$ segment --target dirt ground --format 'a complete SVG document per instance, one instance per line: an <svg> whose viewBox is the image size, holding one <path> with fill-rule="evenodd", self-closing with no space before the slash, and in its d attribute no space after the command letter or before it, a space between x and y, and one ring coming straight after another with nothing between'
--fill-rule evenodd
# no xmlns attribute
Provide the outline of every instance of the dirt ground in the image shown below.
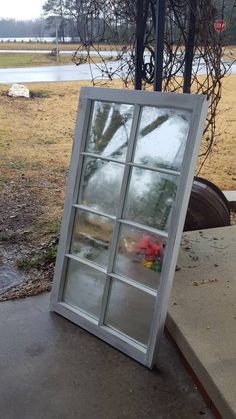
<svg viewBox="0 0 236 419"><path fill-rule="evenodd" d="M9 290L5 293L0 295L0 301L41 292L50 289L50 281L52 277L60 222L62 213L67 176L72 144L80 86L91 86L90 82L65 82L59 83L28 84L28 86L34 93L34 99L13 99L6 96L8 86L0 85L0 151L1 155L0 196L0 267L10 263L22 271L25 276L24 286L20 285ZM217 144L211 156L204 166L200 175L212 181L223 190L236 190L236 75L231 75L225 79L218 119L218 131Z"/></svg>

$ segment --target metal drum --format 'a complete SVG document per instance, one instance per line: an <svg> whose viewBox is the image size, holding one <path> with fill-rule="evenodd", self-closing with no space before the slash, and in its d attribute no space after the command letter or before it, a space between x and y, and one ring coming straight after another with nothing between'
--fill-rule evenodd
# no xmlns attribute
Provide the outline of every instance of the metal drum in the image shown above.
<svg viewBox="0 0 236 419"><path fill-rule="evenodd" d="M193 184L190 199L185 222L184 231L198 230L218 227L229 226L230 224L230 210L228 202L222 191L213 183L201 177L195 177Z"/></svg>

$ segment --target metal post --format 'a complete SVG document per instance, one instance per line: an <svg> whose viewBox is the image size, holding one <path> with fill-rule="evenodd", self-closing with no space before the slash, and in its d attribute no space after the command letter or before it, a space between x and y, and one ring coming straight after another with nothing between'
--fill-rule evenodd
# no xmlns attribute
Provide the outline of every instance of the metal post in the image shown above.
<svg viewBox="0 0 236 419"><path fill-rule="evenodd" d="M162 89L162 85L164 54L164 39L165 21L166 1L164 0L157 0L156 7L156 28L155 51L155 71L154 90L157 91L161 91Z"/></svg>
<svg viewBox="0 0 236 419"><path fill-rule="evenodd" d="M195 30L196 22L196 0L190 0L190 4L189 5L190 9L189 14L189 23L188 28L187 41L185 47L185 58L184 79L183 92L186 93L190 93L191 83L192 70L194 55Z"/></svg>
<svg viewBox="0 0 236 419"><path fill-rule="evenodd" d="M135 57L135 89L140 90L141 90L142 86L142 65L143 61L144 45L144 35L145 31L144 14L144 0L137 0L137 6L136 27L136 36Z"/></svg>
<svg viewBox="0 0 236 419"><path fill-rule="evenodd" d="M56 33L56 61L58 65L59 62L59 55L58 40L58 18L56 15L55 17Z"/></svg>

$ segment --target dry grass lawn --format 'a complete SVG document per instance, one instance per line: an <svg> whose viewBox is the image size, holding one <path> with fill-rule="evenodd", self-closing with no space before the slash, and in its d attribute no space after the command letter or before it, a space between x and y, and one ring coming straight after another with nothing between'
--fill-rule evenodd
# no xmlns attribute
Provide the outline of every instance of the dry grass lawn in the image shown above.
<svg viewBox="0 0 236 419"><path fill-rule="evenodd" d="M33 192L44 204L47 215L44 220L52 221L60 215L64 194L66 175L69 163L80 87L91 84L87 82L65 82L63 83L55 83L29 84L29 88L36 92L42 92L45 97L35 98L31 100L19 99L11 99L4 95L7 89L6 85L0 87L1 100L0 109L0 132L1 168L1 186L18 184L22 178L28 179ZM218 129L219 133L214 151L199 174L216 183L222 190L229 190L236 189L236 96L236 76L230 76L224 80L223 96L218 117Z"/></svg>
<svg viewBox="0 0 236 419"><path fill-rule="evenodd" d="M207 178L223 190L236 190L236 75L231 75L226 77L223 82L222 97L219 108L217 120L217 133L215 146L213 151L200 172L200 176Z"/></svg>
<svg viewBox="0 0 236 419"><path fill-rule="evenodd" d="M57 65L56 57L49 54L40 53L25 53L27 54L19 53L0 53L0 68L10 68L23 67L44 66ZM60 54L59 63L64 65L67 64L72 64L72 55L68 54Z"/></svg>
<svg viewBox="0 0 236 419"><path fill-rule="evenodd" d="M42 249L58 232L63 206L67 175L71 152L79 93L81 86L89 86L91 82L65 82L57 83L28 84L28 87L36 93L36 97L30 100L24 99L13 99L6 96L8 86L0 85L0 142L1 164L0 187L1 194L0 211L1 220L0 231L0 238L10 245L15 242L17 258L28 257ZM223 190L236 190L236 74L225 79L221 104L217 123L219 132L215 149L211 156L204 166L200 175L214 182Z"/></svg>
<svg viewBox="0 0 236 419"><path fill-rule="evenodd" d="M55 47L55 43L35 42L30 42L32 43L26 42L2 42L4 43L0 43L0 50L51 50ZM59 50L64 51L75 51L76 49L81 47L81 44L77 43L59 43ZM116 48L116 46L112 44L100 44L95 46L100 50L108 50Z"/></svg>
<svg viewBox="0 0 236 419"><path fill-rule="evenodd" d="M37 94L42 93L44 97L35 98L30 100L24 99L11 99L4 95L6 87L0 86L1 97L0 114L1 123L0 128L1 172L1 186L3 191L7 188L16 190L25 184L24 190L28 190L31 197L39 207L41 216L37 215L37 221L33 227L42 234L47 230L47 226L55 222L60 215L63 203L66 178L70 157L79 91L80 87L90 83L72 82L58 84L54 83L34 84L27 86Z"/></svg>

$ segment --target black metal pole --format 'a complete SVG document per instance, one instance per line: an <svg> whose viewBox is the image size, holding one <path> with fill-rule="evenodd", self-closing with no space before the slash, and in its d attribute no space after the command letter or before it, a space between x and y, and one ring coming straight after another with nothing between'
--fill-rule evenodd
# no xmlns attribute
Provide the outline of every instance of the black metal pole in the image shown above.
<svg viewBox="0 0 236 419"><path fill-rule="evenodd" d="M145 30L144 17L144 1L146 0L137 0L136 5L137 5L136 10L137 8L136 23L136 36L135 57L135 89L140 90L141 90L142 86L142 67L143 61L144 45L144 34Z"/></svg>
<svg viewBox="0 0 236 419"><path fill-rule="evenodd" d="M191 85L192 70L194 55L195 32L196 22L196 0L190 0L190 4L189 21L188 28L187 41L185 47L185 60L184 77L183 92L186 93L190 93Z"/></svg>
<svg viewBox="0 0 236 419"><path fill-rule="evenodd" d="M159 91L163 90L162 89L163 68L164 60L164 40L165 22L166 0L157 0L156 7L156 25L155 52L155 73L154 86L154 90Z"/></svg>

